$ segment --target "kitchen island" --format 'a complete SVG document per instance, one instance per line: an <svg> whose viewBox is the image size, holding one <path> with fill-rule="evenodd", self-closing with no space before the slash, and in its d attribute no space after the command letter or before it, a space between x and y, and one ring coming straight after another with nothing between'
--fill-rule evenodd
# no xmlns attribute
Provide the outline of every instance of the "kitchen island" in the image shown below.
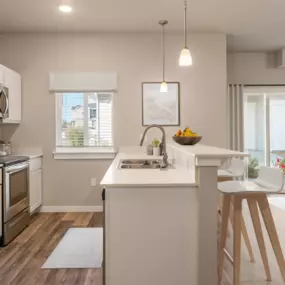
<svg viewBox="0 0 285 285"><path fill-rule="evenodd" d="M184 285L218 285L217 276L217 169L228 159L232 157L244 157L248 154L198 144L194 146L181 146L173 143L166 145L171 164L167 169L119 169L120 163L124 160L148 160L152 158L144 153L145 149L141 147L122 148L100 183L105 189L104 195L105 231L104 277L106 285L171 285L175 284Z"/></svg>

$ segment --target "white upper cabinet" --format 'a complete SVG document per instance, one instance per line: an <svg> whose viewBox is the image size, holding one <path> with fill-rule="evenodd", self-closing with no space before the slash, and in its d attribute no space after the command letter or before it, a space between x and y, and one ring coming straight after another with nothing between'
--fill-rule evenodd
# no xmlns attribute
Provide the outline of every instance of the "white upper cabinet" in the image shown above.
<svg viewBox="0 0 285 285"><path fill-rule="evenodd" d="M8 97L9 111L8 117L3 120L3 123L20 123L22 114L21 85L21 75L16 72L4 66L0 66L0 83L6 87L8 87L9 91Z"/></svg>

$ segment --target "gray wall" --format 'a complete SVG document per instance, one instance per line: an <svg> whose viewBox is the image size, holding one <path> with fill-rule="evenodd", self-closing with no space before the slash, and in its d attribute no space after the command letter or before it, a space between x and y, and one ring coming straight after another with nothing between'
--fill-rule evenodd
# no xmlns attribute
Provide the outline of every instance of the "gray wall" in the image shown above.
<svg viewBox="0 0 285 285"><path fill-rule="evenodd" d="M268 53L258 52L256 53L229 53L227 58L228 68L228 82L233 84L237 83L242 84L254 84L258 85L265 84L285 84L285 68L276 68L275 57L275 53Z"/></svg>
<svg viewBox="0 0 285 285"><path fill-rule="evenodd" d="M114 95L114 129L116 146L131 145L138 144L139 138L143 130L141 123L141 82L146 81L161 81L161 39L159 34L20 34L0 35L0 63L5 65L21 73L23 84L23 119L20 127L1 127L2 138L11 139L15 147L42 147L44 152L44 205L49 206L72 205L100 205L100 185L95 188L90 188L90 177L96 177L99 182L110 164L110 160L94 161L72 160L62 161L54 160L52 155L55 145L55 111L54 96L48 93L48 73L52 71L118 71L118 93ZM188 125L203 136L203 143L219 146L226 146L226 40L224 35L214 34L197 34L189 36L189 45L193 54L194 66L190 68L179 68L177 63L180 49L183 43L182 35L166 35L166 80L171 81L179 81L181 85L181 127ZM167 134L169 138L178 128L167 128ZM156 136L161 134L152 133Z"/></svg>

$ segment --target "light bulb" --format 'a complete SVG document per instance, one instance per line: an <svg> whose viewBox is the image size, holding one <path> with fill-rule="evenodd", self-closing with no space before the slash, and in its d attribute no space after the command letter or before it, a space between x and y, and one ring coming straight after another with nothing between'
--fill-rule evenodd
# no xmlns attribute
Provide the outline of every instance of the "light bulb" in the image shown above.
<svg viewBox="0 0 285 285"><path fill-rule="evenodd" d="M160 92L168 92L168 87L166 82L164 81L163 80L160 86Z"/></svg>
<svg viewBox="0 0 285 285"><path fill-rule="evenodd" d="M185 47L185 48L182 49L180 55L179 62L179 66L191 66L193 62L192 61L192 57L189 49Z"/></svg>
<svg viewBox="0 0 285 285"><path fill-rule="evenodd" d="M69 13L72 12L72 7L68 5L60 5L58 8L61 12L65 13Z"/></svg>

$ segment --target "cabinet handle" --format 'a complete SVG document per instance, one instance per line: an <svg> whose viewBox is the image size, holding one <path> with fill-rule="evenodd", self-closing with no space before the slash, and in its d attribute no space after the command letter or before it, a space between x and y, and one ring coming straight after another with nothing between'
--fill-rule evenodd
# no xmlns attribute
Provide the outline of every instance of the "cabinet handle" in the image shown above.
<svg viewBox="0 0 285 285"><path fill-rule="evenodd" d="M105 201L105 188L103 188L101 196L102 196L102 201Z"/></svg>

